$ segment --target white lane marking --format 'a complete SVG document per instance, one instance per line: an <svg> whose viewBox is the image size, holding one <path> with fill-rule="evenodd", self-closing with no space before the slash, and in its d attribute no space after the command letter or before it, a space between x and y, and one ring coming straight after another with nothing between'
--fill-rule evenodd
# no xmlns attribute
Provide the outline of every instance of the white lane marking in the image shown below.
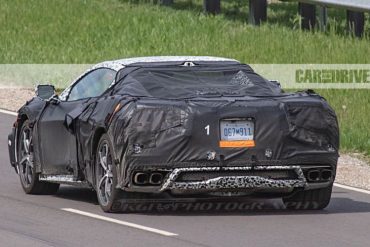
<svg viewBox="0 0 370 247"><path fill-rule="evenodd" d="M345 189L354 191L367 194L370 194L370 191L354 187L349 186L336 183L334 183L334 186ZM0 113L3 113L11 115L17 116L17 113L15 112L0 109Z"/></svg>
<svg viewBox="0 0 370 247"><path fill-rule="evenodd" d="M0 109L0 113L2 113L10 115L16 116L19 115L15 112L2 109Z"/></svg>
<svg viewBox="0 0 370 247"><path fill-rule="evenodd" d="M76 209L68 208L61 208L61 210L81 215L101 220L113 223L130 227L158 234L165 236L171 237L172 236L177 236L178 234L173 233L166 231L153 228L137 224L119 220L112 218L99 215L82 211Z"/></svg>
<svg viewBox="0 0 370 247"><path fill-rule="evenodd" d="M367 194L370 194L370 191L368 190L358 188L349 186L336 183L334 183L334 186L345 189L354 191Z"/></svg>

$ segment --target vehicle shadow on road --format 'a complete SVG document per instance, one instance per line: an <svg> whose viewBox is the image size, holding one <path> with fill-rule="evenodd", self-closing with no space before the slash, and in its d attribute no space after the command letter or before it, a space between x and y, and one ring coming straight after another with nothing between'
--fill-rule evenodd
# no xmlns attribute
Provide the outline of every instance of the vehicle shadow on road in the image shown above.
<svg viewBox="0 0 370 247"><path fill-rule="evenodd" d="M198 216L211 215L215 216L236 215L308 215L312 214L327 215L337 214L360 213L370 213L370 201L360 200L356 200L346 197L345 192L334 192L335 197L332 198L328 207L323 210L291 210L285 209L281 199L259 199L225 200L196 200L192 199L164 200L121 200L117 207L117 213L130 213L146 215L152 215L193 216L200 215ZM87 189L64 186L63 185L55 196L62 199L77 201L98 205L97 197L94 191Z"/></svg>
<svg viewBox="0 0 370 247"><path fill-rule="evenodd" d="M81 188L77 188L70 186L63 186L62 188L61 186L57 194L55 195L56 197L68 200L78 201L82 202L91 203L98 206L98 202L96 194L93 190L89 189Z"/></svg>
<svg viewBox="0 0 370 247"><path fill-rule="evenodd" d="M192 203L185 205L183 203L181 208L174 206L164 206L158 210L158 208L148 212L140 212L140 208L137 208L139 212L132 212L138 214L154 215L189 216L197 216L195 215L203 216L210 215L217 216L238 215L242 216L253 215L326 215L340 214L361 213L370 213L370 203L365 201L358 201L343 197L338 198L333 198L327 208L323 210L290 210L285 208L281 200L270 200L246 201L246 204L239 209L237 205L244 205L242 204L237 204L231 201L225 203L223 207L214 206L212 209L206 202L197 204Z"/></svg>

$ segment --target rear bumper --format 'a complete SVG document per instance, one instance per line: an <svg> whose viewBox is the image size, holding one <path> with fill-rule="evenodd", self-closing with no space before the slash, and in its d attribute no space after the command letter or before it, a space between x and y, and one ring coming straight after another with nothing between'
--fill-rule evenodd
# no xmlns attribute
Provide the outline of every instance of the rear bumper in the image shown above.
<svg viewBox="0 0 370 247"><path fill-rule="evenodd" d="M288 194L298 190L309 190L323 188L333 185L335 177L335 165L260 165L256 166L233 166L223 167L219 166L205 167L178 167L170 169L151 169L135 170L139 173L155 174L162 171L163 177L162 182L156 186L148 184L144 185L139 185L134 183L135 171L131 174L131 181L127 187L121 188L125 191L164 194L168 193L174 195L199 195L199 196L231 194L236 195L268 195ZM327 178L314 180L309 176L310 171L327 171L331 169L331 176Z"/></svg>
<svg viewBox="0 0 370 247"><path fill-rule="evenodd" d="M164 182L160 190L161 191L169 190L175 193L197 193L227 191L259 190L288 189L292 189L301 187L305 187L307 183L301 168L298 166L258 166L254 167L213 167L191 168L178 168L173 170ZM184 173L191 172L210 172L240 171L240 175L232 176L221 176L203 180L201 181L178 181L179 176ZM247 174L253 171L253 172L264 171L289 171L295 173L294 178L279 179L275 179L263 176L253 175L243 175L243 173Z"/></svg>

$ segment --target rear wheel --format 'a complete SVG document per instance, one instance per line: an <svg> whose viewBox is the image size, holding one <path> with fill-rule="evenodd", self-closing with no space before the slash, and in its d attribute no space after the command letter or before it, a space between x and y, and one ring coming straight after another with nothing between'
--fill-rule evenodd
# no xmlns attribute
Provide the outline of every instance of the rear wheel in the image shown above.
<svg viewBox="0 0 370 247"><path fill-rule="evenodd" d="M53 194L57 192L59 188L59 184L55 184L44 182L39 181L39 175L36 171L34 164L33 140L32 137L32 129L28 120L23 123L19 136L18 141L18 167L21 184L24 191L28 194Z"/></svg>
<svg viewBox="0 0 370 247"><path fill-rule="evenodd" d="M332 184L331 186L324 188L312 190L302 191L300 191L296 193L289 197L283 198L283 200L284 204L287 209L300 210L320 210L326 208L330 202L332 190Z"/></svg>
<svg viewBox="0 0 370 247"><path fill-rule="evenodd" d="M121 194L124 192L117 188L117 169L114 163L113 154L113 148L110 140L107 134L103 134L100 140L97 148L95 160L95 164L96 190L99 203L104 212L111 212L118 211L114 207L116 206Z"/></svg>

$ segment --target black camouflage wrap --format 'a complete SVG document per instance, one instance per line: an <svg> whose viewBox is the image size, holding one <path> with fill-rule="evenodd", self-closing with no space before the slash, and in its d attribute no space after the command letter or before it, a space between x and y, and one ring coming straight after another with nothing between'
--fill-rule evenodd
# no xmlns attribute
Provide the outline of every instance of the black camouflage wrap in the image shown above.
<svg viewBox="0 0 370 247"><path fill-rule="evenodd" d="M114 157L118 173L118 188L130 191L159 192L175 190L194 192L228 190L245 190L256 188L305 188L308 184L303 173L304 167L321 166L329 167L335 175L339 146L339 131L336 115L325 99L311 91L292 93L284 93L278 85L259 76L249 66L234 62L198 62L192 67L182 67L183 61L174 62L136 63L121 69L117 72L116 83L101 97L83 100L66 108L63 126L72 139L59 143L55 136L48 136L48 140L40 139L39 129L48 127L40 121L46 108L50 107L50 103L35 98L20 109L19 114L30 119L34 124L34 136L38 144L35 148L35 164L41 173L74 175L77 180L85 180L94 187L94 170L95 150L100 136L104 133L108 133L114 146ZM202 182L182 183L176 182L178 173L187 169L201 172L209 170L222 171L237 168L242 171L287 169L293 170L297 175L296 179L278 180L242 174L209 179ZM254 135L255 147L247 148L220 148L220 119L253 119L255 126ZM131 181L134 171L162 171L166 173L163 183L157 187L140 188ZM203 78L197 78L197 82L189 85L189 78L183 77L183 71L196 74L203 71L233 71L212 88L214 77L207 81ZM53 139L53 150L63 149L66 155L58 156L59 161L54 166L50 165L50 158L43 156L41 149L50 144ZM210 134L206 136L204 127L210 126ZM211 151L216 155L210 160L208 155ZM10 159L16 164L15 156ZM17 128L11 138L15 138ZM267 149L271 155L266 155Z"/></svg>

